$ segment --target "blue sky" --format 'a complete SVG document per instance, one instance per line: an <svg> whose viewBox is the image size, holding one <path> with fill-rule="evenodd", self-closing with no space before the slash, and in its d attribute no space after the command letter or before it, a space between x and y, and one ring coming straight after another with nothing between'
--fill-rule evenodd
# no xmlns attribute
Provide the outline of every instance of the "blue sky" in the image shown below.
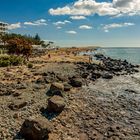
<svg viewBox="0 0 140 140"><path fill-rule="evenodd" d="M9 28L10 32L35 35L37 32L45 40L50 40L55 41L58 45L65 46L81 46L94 45L106 47L140 47L140 4L140 0L79 0L20 0L1 0L0 9L0 21L3 21L9 23Z"/></svg>

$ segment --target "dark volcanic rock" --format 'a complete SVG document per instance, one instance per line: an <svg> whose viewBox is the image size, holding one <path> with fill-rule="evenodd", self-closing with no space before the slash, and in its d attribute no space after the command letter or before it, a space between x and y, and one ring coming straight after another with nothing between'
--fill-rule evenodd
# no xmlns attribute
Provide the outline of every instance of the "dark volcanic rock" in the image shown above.
<svg viewBox="0 0 140 140"><path fill-rule="evenodd" d="M55 82L51 84L50 89L47 93L47 95L53 96L54 95L62 96L63 98L63 93L62 93L64 90L64 85L61 83Z"/></svg>
<svg viewBox="0 0 140 140"><path fill-rule="evenodd" d="M68 83L74 87L82 87L82 80L79 78L71 78L70 81L70 83Z"/></svg>
<svg viewBox="0 0 140 140"><path fill-rule="evenodd" d="M64 91L70 91L72 87L72 86L67 83L65 83L64 86Z"/></svg>
<svg viewBox="0 0 140 140"><path fill-rule="evenodd" d="M97 60L101 61L100 62L99 64L95 64L81 63L78 64L78 70L77 70L80 74L82 78L87 79L94 81L99 78L101 77L107 79L112 79L114 75L115 76L119 76L122 75L133 74L137 72L140 72L135 68L138 68L137 64L136 66L131 64L132 63L128 63L125 59L124 61L122 60L113 59L109 57L107 57L101 54L96 54L95 56ZM73 82L74 80L71 82L74 86L75 84L75 82Z"/></svg>
<svg viewBox="0 0 140 140"><path fill-rule="evenodd" d="M47 109L49 112L53 112L58 113L62 112L65 106L65 102L64 98L63 98L59 96L54 95L54 96L48 99L48 104Z"/></svg>
<svg viewBox="0 0 140 140"><path fill-rule="evenodd" d="M101 77L101 74L98 72L93 72L92 74L92 78L97 79Z"/></svg>
<svg viewBox="0 0 140 140"><path fill-rule="evenodd" d="M113 77L113 75L109 73L104 73L102 76L102 78L107 79L112 79Z"/></svg>
<svg viewBox="0 0 140 140"><path fill-rule="evenodd" d="M35 119L29 119L25 120L21 128L20 133L26 140L48 140L48 135L52 130L53 128L51 124L47 119L41 118L37 118Z"/></svg>
<svg viewBox="0 0 140 140"><path fill-rule="evenodd" d="M82 78L87 78L89 74L87 73L83 73L82 76Z"/></svg>

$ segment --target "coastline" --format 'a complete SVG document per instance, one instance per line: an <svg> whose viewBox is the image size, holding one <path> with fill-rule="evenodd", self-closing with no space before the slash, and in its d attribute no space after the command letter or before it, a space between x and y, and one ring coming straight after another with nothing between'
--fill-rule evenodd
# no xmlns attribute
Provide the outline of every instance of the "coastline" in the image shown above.
<svg viewBox="0 0 140 140"><path fill-rule="evenodd" d="M48 60L48 55L36 58L32 58L33 68L29 68L25 65L16 67L0 68L1 73L0 78L0 83L1 87L0 92L0 119L2 123L0 125L0 137L3 139L10 140L14 138L20 138L19 132L24 121L30 117L36 118L40 117L50 121L54 127L54 128L49 135L49 140L80 140L84 137L85 140L100 139L140 139L139 128L140 130L139 117L139 110L140 86L140 72L132 71L136 69L140 70L139 68L124 62L104 58L103 56L96 56L100 59L104 60L105 67L103 67L99 64L93 62L89 65L89 56L75 56L75 54L66 54L61 51L62 55L58 51L56 56L51 51L51 58ZM66 104L65 109L58 115L50 116L44 112L47 107L48 98L47 91L50 90L50 87L54 82L70 85L70 90L66 91L62 90ZM8 107L12 104L18 105L26 102L25 105L14 110ZM112 70L108 70L111 63L115 65L122 65L122 70L118 69L117 67ZM70 81L76 82L75 84L70 83ZM76 88L77 83L80 85Z"/></svg>

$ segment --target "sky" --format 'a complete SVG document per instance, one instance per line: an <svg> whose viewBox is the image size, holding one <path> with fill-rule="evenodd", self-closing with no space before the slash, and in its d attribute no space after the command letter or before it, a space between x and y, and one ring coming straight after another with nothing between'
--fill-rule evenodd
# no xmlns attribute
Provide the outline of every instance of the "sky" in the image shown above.
<svg viewBox="0 0 140 140"><path fill-rule="evenodd" d="M9 23L9 32L15 33L35 35L37 32L43 40L49 40L54 41L57 45L64 46L90 46L92 45L104 47L140 47L140 0L0 0L0 21Z"/></svg>

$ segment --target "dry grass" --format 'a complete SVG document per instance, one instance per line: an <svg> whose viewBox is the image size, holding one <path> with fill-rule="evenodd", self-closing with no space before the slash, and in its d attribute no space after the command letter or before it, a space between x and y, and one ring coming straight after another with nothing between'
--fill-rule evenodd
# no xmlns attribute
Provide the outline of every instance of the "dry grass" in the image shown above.
<svg viewBox="0 0 140 140"><path fill-rule="evenodd" d="M52 62L50 63L57 62L72 62L70 63L77 62L89 62L89 56L87 55L79 55L80 52L84 52L93 51L97 48L95 47L88 47L84 48L61 48L57 50L51 50L47 52L49 53L44 56L36 58L33 58L32 61L36 60L37 61ZM50 54L50 58L49 56Z"/></svg>

